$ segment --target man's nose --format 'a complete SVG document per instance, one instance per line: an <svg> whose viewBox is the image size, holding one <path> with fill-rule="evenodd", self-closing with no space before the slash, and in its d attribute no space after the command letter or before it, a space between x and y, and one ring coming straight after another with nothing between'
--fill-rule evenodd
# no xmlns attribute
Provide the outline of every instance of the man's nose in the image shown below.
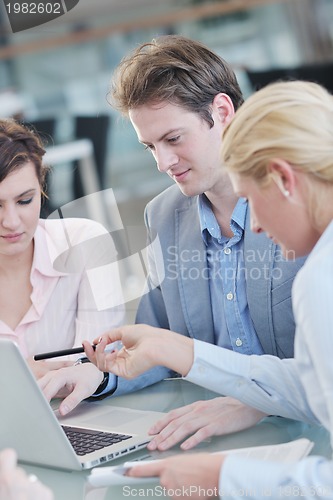
<svg viewBox="0 0 333 500"><path fill-rule="evenodd" d="M169 169L173 166L178 163L179 160L177 155L174 152L164 148L165 149L160 149L156 151L155 158L158 170L162 173L167 173Z"/></svg>

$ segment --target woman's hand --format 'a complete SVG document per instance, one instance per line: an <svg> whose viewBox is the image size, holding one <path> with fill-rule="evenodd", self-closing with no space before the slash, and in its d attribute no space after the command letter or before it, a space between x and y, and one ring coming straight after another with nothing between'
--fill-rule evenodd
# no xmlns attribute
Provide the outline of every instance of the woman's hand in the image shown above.
<svg viewBox="0 0 333 500"><path fill-rule="evenodd" d="M101 337L94 340L93 343L97 345L95 352L88 341L84 341L83 344L88 358L102 371L109 371L119 376L130 379L135 377L155 366L164 366L181 374L186 375L192 366L193 360L193 340L179 334L166 330L145 325L132 325L118 328L106 333ZM120 340L124 346L119 350L109 351L105 350L107 345Z"/></svg>
<svg viewBox="0 0 333 500"><path fill-rule="evenodd" d="M28 476L23 469L17 467L17 463L16 453L11 449L7 449L0 452L0 500L53 500L53 494L48 488L41 484L35 476Z"/></svg>
<svg viewBox="0 0 333 500"><path fill-rule="evenodd" d="M76 365L69 366L55 371L49 371L45 376L38 380L38 384L48 401L55 397L64 398L59 407L60 414L64 416L71 411L84 399L92 395L103 380L103 373L97 369L95 365L91 363L87 363Z"/></svg>
<svg viewBox="0 0 333 500"><path fill-rule="evenodd" d="M208 453L199 453L201 454L178 455L161 460L157 460L145 465L143 461L139 466L132 467L126 474L131 477L153 477L158 476L162 487L165 488L166 495L176 499L189 497L193 500L197 499L202 500L212 497L218 497L220 471L225 457L224 455L220 454L213 455Z"/></svg>

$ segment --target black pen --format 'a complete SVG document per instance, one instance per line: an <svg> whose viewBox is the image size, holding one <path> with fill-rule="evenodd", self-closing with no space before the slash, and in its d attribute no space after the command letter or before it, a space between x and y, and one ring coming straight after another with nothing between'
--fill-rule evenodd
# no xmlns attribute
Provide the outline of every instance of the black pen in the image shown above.
<svg viewBox="0 0 333 500"><path fill-rule="evenodd" d="M39 354L32 356L35 361L53 358L63 356L74 354L84 353L85 352L83 347L79 347L75 348L68 349L53 351ZM96 345L91 345L94 350L96 349Z"/></svg>

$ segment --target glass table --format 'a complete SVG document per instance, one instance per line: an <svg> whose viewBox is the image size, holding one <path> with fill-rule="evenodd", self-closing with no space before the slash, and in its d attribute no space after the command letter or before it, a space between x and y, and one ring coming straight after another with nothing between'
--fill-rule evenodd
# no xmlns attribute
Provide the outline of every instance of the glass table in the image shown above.
<svg viewBox="0 0 333 500"><path fill-rule="evenodd" d="M203 451L215 452L236 448L283 443L302 437L306 437L315 443L310 454L331 457L331 450L328 432L321 427L311 426L307 424L279 417L267 417L258 424L250 429L219 437L214 437L200 444L192 450L184 452L179 449L179 444L170 450L163 452L149 452L145 450L138 451L108 463L104 466L118 465L128 460L139 460L163 458L178 453L193 453ZM121 486L112 486L100 488L92 488L86 480L91 471L69 472L24 464L20 464L28 473L37 475L41 481L52 489L55 500L115 500L135 497L168 498L164 493L157 480L149 483ZM174 408L189 404L198 400L208 400L219 395L180 379L168 379L154 385L131 394L105 399L102 404L149 410L167 412Z"/></svg>

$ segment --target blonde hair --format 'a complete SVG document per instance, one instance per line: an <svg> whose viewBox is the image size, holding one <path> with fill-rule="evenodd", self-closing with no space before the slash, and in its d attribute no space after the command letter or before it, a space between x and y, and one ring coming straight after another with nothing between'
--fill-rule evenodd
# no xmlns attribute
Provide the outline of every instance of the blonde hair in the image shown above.
<svg viewBox="0 0 333 500"><path fill-rule="evenodd" d="M333 185L333 96L321 86L315 83L300 81L291 81L270 84L252 95L241 107L236 113L234 118L224 132L222 147L222 159L224 164L229 171L254 178L260 183L268 182L268 167L271 160L277 158L285 160L296 169L305 173L311 178Z"/></svg>

